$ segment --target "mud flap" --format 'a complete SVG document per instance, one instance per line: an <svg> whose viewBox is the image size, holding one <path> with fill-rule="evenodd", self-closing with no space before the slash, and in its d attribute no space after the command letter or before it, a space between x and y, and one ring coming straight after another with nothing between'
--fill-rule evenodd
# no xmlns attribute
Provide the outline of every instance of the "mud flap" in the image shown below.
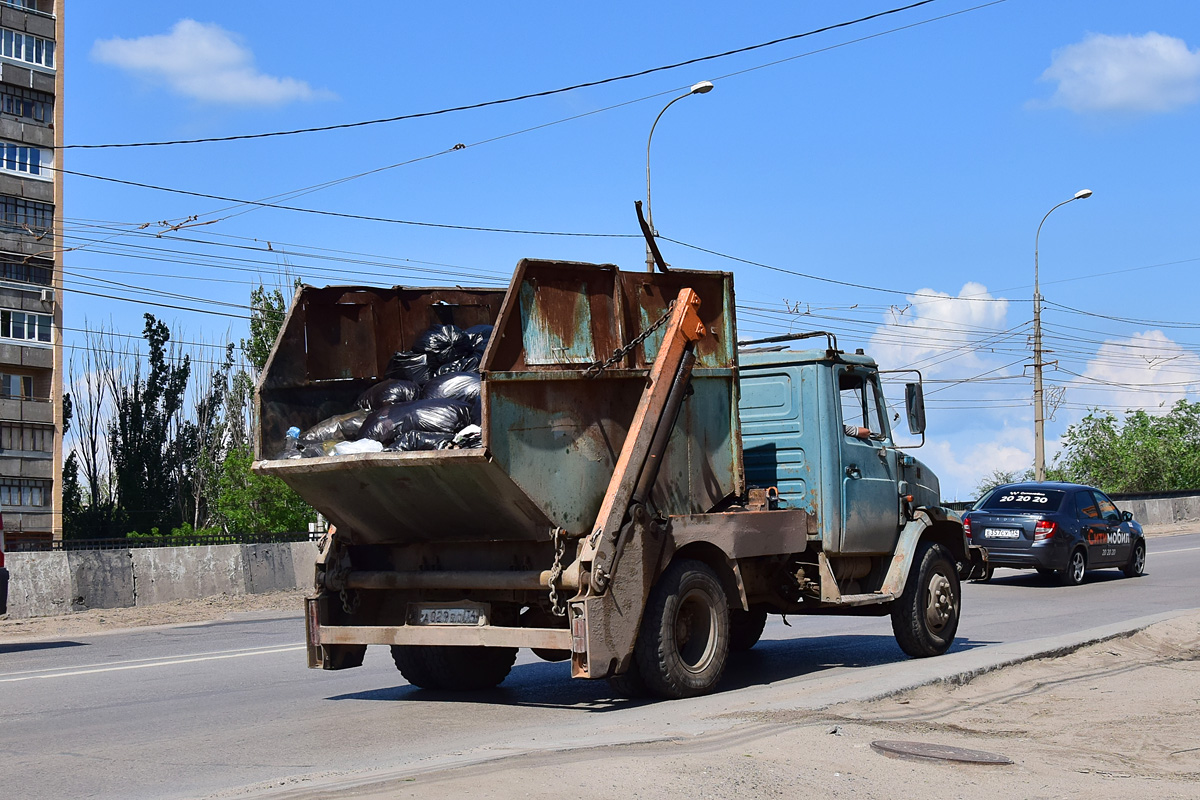
<svg viewBox="0 0 1200 800"><path fill-rule="evenodd" d="M313 669L336 670L358 667L362 665L365 656L367 645L324 645L320 643L320 623L328 598L324 596L305 599L306 644L308 667Z"/></svg>

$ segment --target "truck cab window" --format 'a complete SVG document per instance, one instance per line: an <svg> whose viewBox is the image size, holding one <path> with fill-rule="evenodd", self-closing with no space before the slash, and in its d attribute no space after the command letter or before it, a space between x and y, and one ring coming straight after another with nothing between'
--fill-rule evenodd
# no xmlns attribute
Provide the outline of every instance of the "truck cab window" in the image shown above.
<svg viewBox="0 0 1200 800"><path fill-rule="evenodd" d="M882 406L876 385L868 373L844 370L839 373L839 390L844 431L847 436L853 438L878 441L886 439L886 429L881 412Z"/></svg>

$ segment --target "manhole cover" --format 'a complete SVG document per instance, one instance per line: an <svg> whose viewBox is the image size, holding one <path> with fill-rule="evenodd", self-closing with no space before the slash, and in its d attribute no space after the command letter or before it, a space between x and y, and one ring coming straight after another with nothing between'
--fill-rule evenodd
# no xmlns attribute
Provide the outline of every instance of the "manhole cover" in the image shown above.
<svg viewBox="0 0 1200 800"><path fill-rule="evenodd" d="M1010 758L987 752L931 743L888 740L879 740L871 743L873 749L890 757L989 765L1009 765L1014 763Z"/></svg>

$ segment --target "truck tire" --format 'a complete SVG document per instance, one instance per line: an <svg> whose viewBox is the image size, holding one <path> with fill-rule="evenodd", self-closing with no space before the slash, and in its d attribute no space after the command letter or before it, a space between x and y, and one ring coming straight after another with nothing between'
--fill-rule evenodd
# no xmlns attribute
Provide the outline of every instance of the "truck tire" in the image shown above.
<svg viewBox="0 0 1200 800"><path fill-rule="evenodd" d="M641 674L635 657L631 662L629 668L625 673L608 677L608 683L615 697L629 699L639 699L647 697L650 692Z"/></svg>
<svg viewBox="0 0 1200 800"><path fill-rule="evenodd" d="M702 695L711 692L719 682L725 667L730 645L730 625L728 604L722 584L712 569L703 562L685 559L671 563L651 589L635 648L635 655L641 676L650 692L661 697L673 699Z"/></svg>
<svg viewBox="0 0 1200 800"><path fill-rule="evenodd" d="M959 621L961 606L961 589L954 563L944 548L936 543L922 542L916 551L909 577L902 595L893 602L891 614L893 631L899 645L904 652L914 658L929 657L943 654L953 642Z"/></svg>
<svg viewBox="0 0 1200 800"><path fill-rule="evenodd" d="M500 684L507 676L516 660L517 648L490 647L422 646L409 646L393 645L391 650L394 662L407 682L419 688L438 690L468 691L492 688Z"/></svg>
<svg viewBox="0 0 1200 800"><path fill-rule="evenodd" d="M736 652L742 652L750 650L759 640L764 630L767 618L767 612L760 609L745 610L732 607L730 611L730 650Z"/></svg>

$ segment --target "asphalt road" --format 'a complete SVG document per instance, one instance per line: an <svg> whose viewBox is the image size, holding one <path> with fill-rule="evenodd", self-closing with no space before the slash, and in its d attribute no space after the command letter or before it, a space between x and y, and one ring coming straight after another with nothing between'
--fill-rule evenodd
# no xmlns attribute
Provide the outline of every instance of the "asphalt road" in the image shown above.
<svg viewBox="0 0 1200 800"><path fill-rule="evenodd" d="M161 798L225 796L314 785L348 785L426 766L471 762L521 750L634 741L728 726L727 715L756 706L818 700L824 691L882 674L950 669L973 652L1200 606L1200 533L1150 539L1147 575L1132 581L1114 570L1091 573L1083 587L1060 587L1031 573L999 570L992 583L965 586L963 619L952 654L914 663L896 647L887 618L792 617L790 628L773 618L759 647L732 662L720 694L667 704L610 700L605 682L570 681L568 665L543 663L525 653L501 689L462 696L427 692L407 686L392 665L387 648L370 648L363 668L335 673L306 670L300 617L246 617L233 621L128 631L61 641L0 644L0 794L7 798Z"/></svg>

